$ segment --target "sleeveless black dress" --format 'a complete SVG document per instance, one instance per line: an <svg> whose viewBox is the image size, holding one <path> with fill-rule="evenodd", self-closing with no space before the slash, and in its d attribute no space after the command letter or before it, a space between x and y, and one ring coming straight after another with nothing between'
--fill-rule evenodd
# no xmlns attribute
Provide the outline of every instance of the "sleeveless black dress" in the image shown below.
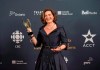
<svg viewBox="0 0 100 70"><path fill-rule="evenodd" d="M60 45L64 44L65 46L67 43L67 38L66 33L63 27L63 26L57 24L57 28L54 30L53 30L48 36L44 30L44 26L42 26L39 30L37 37L38 44L35 46L40 46L42 43L42 47L37 60L36 63L35 70L67 70L66 62L65 62L64 58L61 53L62 52L54 52L51 50L49 49L54 48L55 48Z"/></svg>

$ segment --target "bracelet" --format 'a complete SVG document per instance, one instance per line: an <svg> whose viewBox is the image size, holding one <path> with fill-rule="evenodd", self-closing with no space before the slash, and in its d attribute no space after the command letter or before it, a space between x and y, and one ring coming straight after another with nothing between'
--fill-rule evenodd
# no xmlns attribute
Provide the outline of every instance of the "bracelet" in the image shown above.
<svg viewBox="0 0 100 70"><path fill-rule="evenodd" d="M32 32L28 32L28 35L32 35L34 33Z"/></svg>
<svg viewBox="0 0 100 70"><path fill-rule="evenodd" d="M35 37L33 33L32 36L29 37L31 38Z"/></svg>

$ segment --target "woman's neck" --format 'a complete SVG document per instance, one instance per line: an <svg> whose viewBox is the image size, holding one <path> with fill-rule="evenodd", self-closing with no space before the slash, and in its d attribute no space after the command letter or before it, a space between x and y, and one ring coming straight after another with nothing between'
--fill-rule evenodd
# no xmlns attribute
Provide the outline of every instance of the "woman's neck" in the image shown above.
<svg viewBox="0 0 100 70"><path fill-rule="evenodd" d="M49 24L48 22L46 26L51 26L55 24L54 22L50 22Z"/></svg>
<svg viewBox="0 0 100 70"><path fill-rule="evenodd" d="M55 23L53 21L52 23L48 23L46 24L46 28L49 29L53 28L55 25Z"/></svg>

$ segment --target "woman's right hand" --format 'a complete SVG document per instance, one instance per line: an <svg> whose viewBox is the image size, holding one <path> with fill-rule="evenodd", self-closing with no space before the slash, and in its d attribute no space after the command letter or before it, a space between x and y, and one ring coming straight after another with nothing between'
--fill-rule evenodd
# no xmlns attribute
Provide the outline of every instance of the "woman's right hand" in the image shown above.
<svg viewBox="0 0 100 70"><path fill-rule="evenodd" d="M28 33L33 31L32 30L31 28L27 28L27 31Z"/></svg>

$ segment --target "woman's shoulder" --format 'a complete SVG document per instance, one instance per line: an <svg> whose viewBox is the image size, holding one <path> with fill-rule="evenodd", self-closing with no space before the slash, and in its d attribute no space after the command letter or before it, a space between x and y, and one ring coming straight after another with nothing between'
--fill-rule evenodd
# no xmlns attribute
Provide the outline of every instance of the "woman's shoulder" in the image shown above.
<svg viewBox="0 0 100 70"><path fill-rule="evenodd" d="M58 30L62 32L65 31L64 25L60 24L57 24L58 28Z"/></svg>
<svg viewBox="0 0 100 70"><path fill-rule="evenodd" d="M63 28L64 26L61 24L57 24L58 29L59 28Z"/></svg>
<svg viewBox="0 0 100 70"><path fill-rule="evenodd" d="M41 25L43 26L40 26L39 30L42 30L43 29L45 25Z"/></svg>

